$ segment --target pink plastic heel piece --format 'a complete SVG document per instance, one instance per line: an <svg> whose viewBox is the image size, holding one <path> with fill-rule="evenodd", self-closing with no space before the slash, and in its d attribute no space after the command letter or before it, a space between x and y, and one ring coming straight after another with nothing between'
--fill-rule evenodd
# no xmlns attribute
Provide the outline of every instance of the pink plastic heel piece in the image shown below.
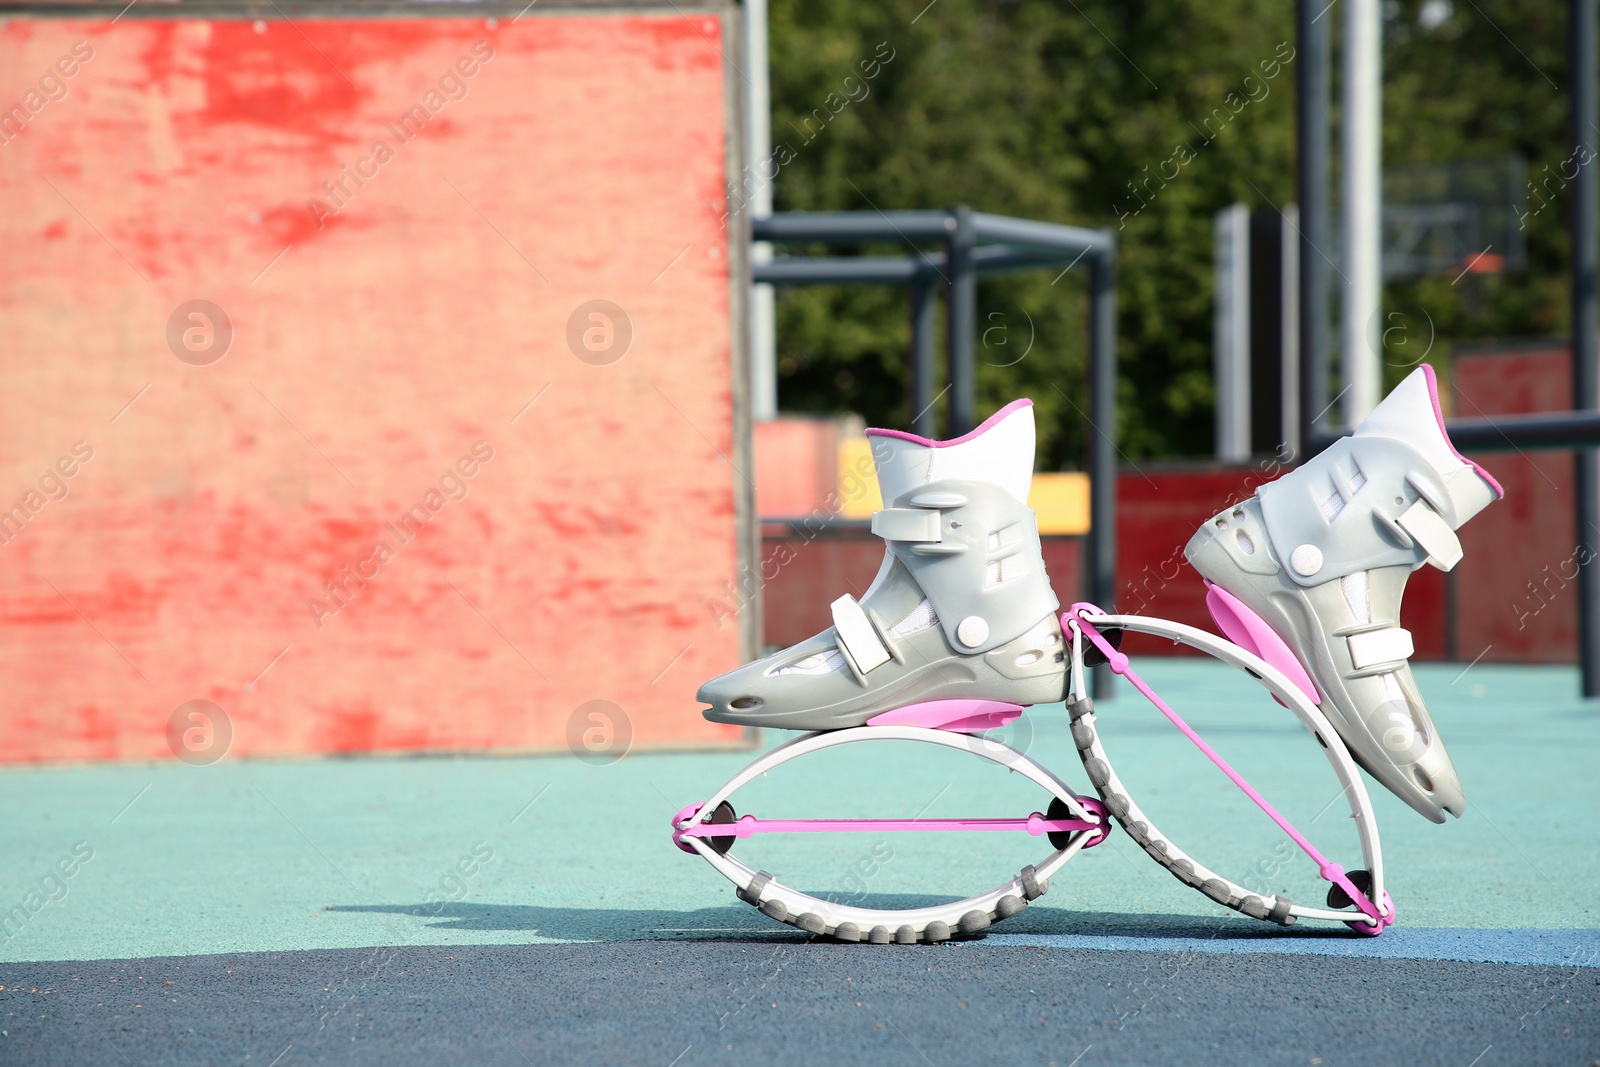
<svg viewBox="0 0 1600 1067"><path fill-rule="evenodd" d="M1282 638L1251 609L1223 589L1207 581L1206 606L1224 636L1235 644L1257 656L1281 672L1316 705L1320 705L1321 697L1304 668Z"/></svg>
<svg viewBox="0 0 1600 1067"><path fill-rule="evenodd" d="M944 699L914 703L877 715L868 721L867 726L905 725L973 734L977 734L1009 724L1021 715L1024 707L1006 702L977 699Z"/></svg>
<svg viewBox="0 0 1600 1067"><path fill-rule="evenodd" d="M1355 886L1342 867L1329 860L1293 826L1149 687L1131 667L1128 656L1117 650L1082 616L1085 612L1105 616L1104 610L1088 602L1076 602L1061 619L1064 632L1074 623L1105 658L1114 673L1125 678L1175 726L1285 833L1290 837L1317 866L1321 878L1339 886L1371 922L1346 922L1350 927L1375 936L1393 922L1394 910L1386 892L1384 898L1389 914L1382 914L1375 904Z"/></svg>

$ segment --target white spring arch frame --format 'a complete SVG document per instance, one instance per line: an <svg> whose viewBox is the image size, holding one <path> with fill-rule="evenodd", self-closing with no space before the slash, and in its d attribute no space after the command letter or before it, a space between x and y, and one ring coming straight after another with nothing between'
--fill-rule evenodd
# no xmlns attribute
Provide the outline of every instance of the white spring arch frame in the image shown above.
<svg viewBox="0 0 1600 1067"><path fill-rule="evenodd" d="M766 915L810 932L848 940L907 943L943 940L955 934L971 934L1018 911L1048 890L1048 879L1084 847L1092 831L1076 831L1067 845L1000 885L972 897L942 905L906 910L876 910L826 901L784 885L728 854L719 853L705 838L681 837L738 889L740 898L759 907ZM804 734L774 748L744 768L676 828L684 830L701 825L724 800L753 779L786 762L825 749L854 743L891 740L915 741L964 751L1017 772L1063 801L1074 817L1093 822L1098 818L1080 803L1078 794L1053 773L1009 746L978 736L913 726L867 726Z"/></svg>
<svg viewBox="0 0 1600 1067"><path fill-rule="evenodd" d="M1120 629L1182 642L1253 676L1316 736L1348 799L1363 858L1372 879L1370 895L1384 919L1379 923L1358 910L1307 906L1274 896L1271 901L1203 866L1163 835L1130 797L1099 740L1092 710L1077 713L1072 725L1074 740L1088 774L1108 813L1150 856L1180 879L1226 907L1287 926L1302 918L1337 921L1376 935L1393 920L1394 909L1385 891L1381 847L1369 796L1352 757L1326 717L1286 676L1261 658L1218 636L1180 623L1146 616L1084 613L1082 619L1097 629ZM737 887L738 896L770 917L812 933L852 941L911 943L940 941L954 935L973 934L1021 910L1049 889L1049 879L1086 845L1093 832L1076 831L1067 845L1000 885L970 898L920 909L878 910L830 902L786 886L728 853L718 852L706 838L674 835ZM964 750L1023 775L1065 803L1072 816L1093 822L1098 817L1080 802L1079 794L1048 769L1006 745L978 736L913 726L866 726L799 735L756 758L688 816L673 821L677 832L703 825L721 803L753 779L793 759L829 748L870 741L905 740ZM1071 698L1085 695L1082 634L1070 612L1062 620L1072 635Z"/></svg>
<svg viewBox="0 0 1600 1067"><path fill-rule="evenodd" d="M1096 629L1119 629L1163 638L1192 647L1251 674L1317 738L1349 802L1363 858L1372 880L1370 896L1385 921L1378 923L1360 911L1294 904L1276 896L1272 902L1203 866L1161 834L1127 792L1097 736L1092 710L1074 720L1073 734L1087 773L1113 819L1154 859L1180 879L1221 904L1249 915L1287 925L1299 918L1340 921L1376 935L1394 919L1394 908L1386 893L1380 838L1369 794L1348 749L1320 709L1278 669L1238 645L1200 629L1164 619L1135 615L1094 614L1084 611L1081 618ZM1072 634L1072 694L1085 695L1082 634L1071 611L1062 620Z"/></svg>

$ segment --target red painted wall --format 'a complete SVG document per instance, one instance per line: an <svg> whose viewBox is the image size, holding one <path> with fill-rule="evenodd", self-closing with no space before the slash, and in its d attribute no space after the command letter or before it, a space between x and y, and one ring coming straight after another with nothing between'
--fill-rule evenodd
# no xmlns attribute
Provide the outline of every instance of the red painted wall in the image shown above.
<svg viewBox="0 0 1600 1067"><path fill-rule="evenodd" d="M1511 451L1475 456L1505 488L1506 498L1486 509L1459 533L1466 556L1453 574L1458 607L1458 657L1468 662L1482 654L1485 662L1577 662L1577 595L1572 580L1577 571L1573 455L1564 451ZM1455 414L1468 418L1571 408L1570 357L1566 344L1531 345L1455 355L1453 382Z"/></svg>
<svg viewBox="0 0 1600 1067"><path fill-rule="evenodd" d="M698 682L739 662L738 630L707 608L736 577L728 251L723 28L714 17L668 14L625 16L267 21L11 19L0 28L0 109L16 106L0 154L0 507L24 508L0 545L0 761L167 756L168 716L189 699L213 700L233 721L235 754L565 747L573 711L590 699L615 702L639 745L734 743L738 731L703 722L691 697ZM232 323L231 346L219 362L169 346L169 318L192 299L214 302ZM621 306L632 338L620 360L616 315L609 350L577 309L596 298ZM416 505L421 533L407 541L390 527Z"/></svg>
<svg viewBox="0 0 1600 1067"><path fill-rule="evenodd" d="M825 515L838 506L840 425L836 419L824 417L786 416L779 419L755 423L752 427L757 514L765 517L796 518Z"/></svg>

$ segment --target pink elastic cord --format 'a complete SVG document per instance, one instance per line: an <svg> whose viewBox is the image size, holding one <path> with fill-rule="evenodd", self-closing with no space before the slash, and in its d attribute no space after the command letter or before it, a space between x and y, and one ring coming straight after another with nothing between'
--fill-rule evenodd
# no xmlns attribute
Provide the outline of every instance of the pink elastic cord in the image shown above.
<svg viewBox="0 0 1600 1067"><path fill-rule="evenodd" d="M733 823L715 824L702 823L677 832L682 837L717 838L731 836L743 839L759 833L956 831L1004 831L1025 830L1035 837L1049 832L1100 831L1104 828L1096 823L1075 819L1049 819L1036 811L1026 819L1012 818L966 819L960 818L895 820L873 819L821 820L793 819L759 819L751 814L743 816Z"/></svg>
<svg viewBox="0 0 1600 1067"><path fill-rule="evenodd" d="M1327 859L1151 689L1130 666L1128 657L1110 645L1082 615L1086 611L1099 615L1105 614L1099 607L1086 602L1077 602L1062 618L1063 627L1075 620L1084 633L1106 659L1113 673L1124 677L1187 737L1216 766L1297 844L1316 864L1322 879L1338 885L1363 913L1375 921L1377 933L1388 924L1370 899L1355 886L1340 866Z"/></svg>
<svg viewBox="0 0 1600 1067"><path fill-rule="evenodd" d="M733 837L744 839L756 833L952 831L1001 831L1024 830L1035 837L1046 833L1088 831L1093 835L1083 847L1090 848L1102 842L1110 831L1109 819L1103 805L1091 797L1078 797L1078 802L1095 821L1072 819L1051 819L1036 811L1025 819L931 819L893 820L862 819L846 820L764 820L747 814L733 823L701 823L687 828L682 825L698 813L703 805L692 804L679 811L672 819L674 845L692 855L695 849L683 840L690 837L706 839Z"/></svg>

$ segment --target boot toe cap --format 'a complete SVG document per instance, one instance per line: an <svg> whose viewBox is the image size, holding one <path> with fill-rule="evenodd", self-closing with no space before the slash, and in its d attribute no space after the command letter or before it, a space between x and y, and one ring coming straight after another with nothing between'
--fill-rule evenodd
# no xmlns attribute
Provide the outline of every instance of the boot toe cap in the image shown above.
<svg viewBox="0 0 1600 1067"><path fill-rule="evenodd" d="M696 694L696 699L707 706L702 713L708 721L746 725L758 725L767 701L760 693L760 684L764 675L759 662L747 665L713 679L702 685Z"/></svg>
<svg viewBox="0 0 1600 1067"><path fill-rule="evenodd" d="M1420 794L1415 800L1406 798L1413 808L1436 823L1445 823L1446 815L1461 818L1465 808L1465 796L1450 758L1437 743L1424 759L1401 771L1414 781Z"/></svg>
<svg viewBox="0 0 1600 1067"><path fill-rule="evenodd" d="M828 631L800 644L732 670L703 684L695 696L707 707L701 712L708 721L748 726L795 729L819 729L841 725L821 710L861 691L841 661L834 663L828 657L837 655L837 647Z"/></svg>

